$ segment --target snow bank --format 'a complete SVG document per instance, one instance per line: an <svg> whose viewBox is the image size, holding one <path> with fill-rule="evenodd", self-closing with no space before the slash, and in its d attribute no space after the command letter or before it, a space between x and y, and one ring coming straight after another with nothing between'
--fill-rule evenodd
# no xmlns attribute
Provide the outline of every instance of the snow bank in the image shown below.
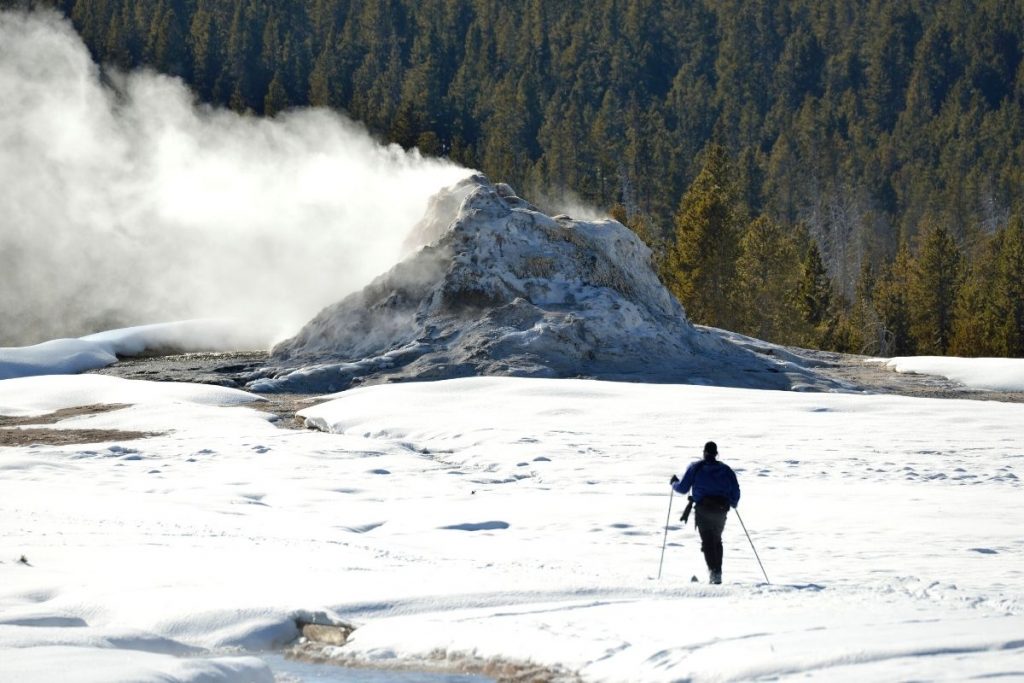
<svg viewBox="0 0 1024 683"><path fill-rule="evenodd" d="M107 366L115 362L117 357L108 344L102 344L76 339L59 339L45 342L27 347L0 348L0 380L28 376L52 374L70 374Z"/></svg>
<svg viewBox="0 0 1024 683"><path fill-rule="evenodd" d="M884 362L891 369L897 372L936 375L956 381L972 389L995 391L1024 392L1024 359L992 358L971 358L928 356L896 357Z"/></svg>
<svg viewBox="0 0 1024 683"><path fill-rule="evenodd" d="M254 339L251 334L238 330L234 323L217 320L190 320L133 327L107 331L75 339L61 339L44 342L33 346L0 348L0 380L37 375L72 374L107 366L115 362L119 356L134 356L146 353L181 353L201 351L236 351L253 347Z"/></svg>
<svg viewBox="0 0 1024 683"><path fill-rule="evenodd" d="M219 386L166 382L153 382L125 379L109 376L88 374L84 375L54 375L11 379L0 381L0 415L37 415L75 407L102 404L149 404L190 403L209 406L241 405L264 400L259 397L243 391Z"/></svg>
<svg viewBox="0 0 1024 683"><path fill-rule="evenodd" d="M4 650L0 673L4 681L50 681L58 679L63 683L108 683L119 681L138 683L273 683L275 678L265 663L254 657L231 657L204 659L186 659L165 655L121 649L101 649L82 647L51 646L26 649Z"/></svg>

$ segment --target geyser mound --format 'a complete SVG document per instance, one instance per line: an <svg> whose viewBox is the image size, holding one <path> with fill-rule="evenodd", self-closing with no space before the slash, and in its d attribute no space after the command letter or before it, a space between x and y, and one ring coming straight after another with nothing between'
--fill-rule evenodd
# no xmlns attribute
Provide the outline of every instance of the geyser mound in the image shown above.
<svg viewBox="0 0 1024 683"><path fill-rule="evenodd" d="M567 377L789 389L792 383L777 363L732 344L713 331L693 327L681 306L659 281L652 266L652 253L636 235L615 220L579 221L563 215L551 217L516 195L511 188L476 175L448 188L435 197L405 244L412 254L368 286L320 312L295 337L274 347L269 365L249 387L259 391L339 391L360 383L409 380L429 380L476 375Z"/></svg>

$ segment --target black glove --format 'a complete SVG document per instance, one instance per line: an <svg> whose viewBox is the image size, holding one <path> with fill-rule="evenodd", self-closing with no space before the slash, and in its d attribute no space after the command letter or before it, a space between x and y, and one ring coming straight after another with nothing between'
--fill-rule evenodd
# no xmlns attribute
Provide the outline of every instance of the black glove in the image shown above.
<svg viewBox="0 0 1024 683"><path fill-rule="evenodd" d="M670 480L670 485L674 485L680 481L680 480L677 475L673 474Z"/></svg>

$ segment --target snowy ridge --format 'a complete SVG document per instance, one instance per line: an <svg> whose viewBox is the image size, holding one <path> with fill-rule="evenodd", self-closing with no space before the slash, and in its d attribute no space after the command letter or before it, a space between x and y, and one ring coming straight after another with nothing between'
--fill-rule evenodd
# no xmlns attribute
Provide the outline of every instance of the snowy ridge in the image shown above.
<svg viewBox="0 0 1024 683"><path fill-rule="evenodd" d="M474 375L572 377L745 386L780 389L816 383L809 373L775 363L690 324L681 306L660 283L652 267L650 250L630 231L614 220L584 221L542 213L503 184L494 185L478 174L442 192L409 237L408 248L420 248L369 286L321 312L293 338L274 347L270 370L248 386L255 390L341 391L354 383L410 379L438 379Z"/></svg>
<svg viewBox="0 0 1024 683"><path fill-rule="evenodd" d="M195 404L207 406L238 406L265 400L261 397L232 388L188 383L134 381L95 374L72 376L51 376L16 378L0 382L0 416L39 415L64 409L99 404L154 404L162 406L169 404Z"/></svg>
<svg viewBox="0 0 1024 683"><path fill-rule="evenodd" d="M258 348L260 336L239 330L236 322L211 319L199 319L131 327L102 332L74 339L57 339L26 347L0 347L0 380L39 375L73 374L107 366L116 362L119 357L136 356L146 353L182 353L198 351L232 351L247 348Z"/></svg>

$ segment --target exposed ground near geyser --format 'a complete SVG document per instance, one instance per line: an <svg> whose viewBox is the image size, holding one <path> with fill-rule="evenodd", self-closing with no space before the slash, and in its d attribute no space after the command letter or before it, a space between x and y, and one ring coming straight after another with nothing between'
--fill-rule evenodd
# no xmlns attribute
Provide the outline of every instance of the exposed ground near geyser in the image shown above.
<svg viewBox="0 0 1024 683"><path fill-rule="evenodd" d="M445 190L432 201L426 216L413 230L406 244L412 254L364 289L323 310L297 334L274 349L267 368L258 373L248 387L257 391L340 391L356 384L390 381L439 379L476 375L575 377L652 382L673 382L782 389L823 387L828 384L790 363L754 354L711 331L696 329L653 271L650 249L616 220L581 221L565 216L547 216L503 184L493 185L479 174Z"/></svg>

